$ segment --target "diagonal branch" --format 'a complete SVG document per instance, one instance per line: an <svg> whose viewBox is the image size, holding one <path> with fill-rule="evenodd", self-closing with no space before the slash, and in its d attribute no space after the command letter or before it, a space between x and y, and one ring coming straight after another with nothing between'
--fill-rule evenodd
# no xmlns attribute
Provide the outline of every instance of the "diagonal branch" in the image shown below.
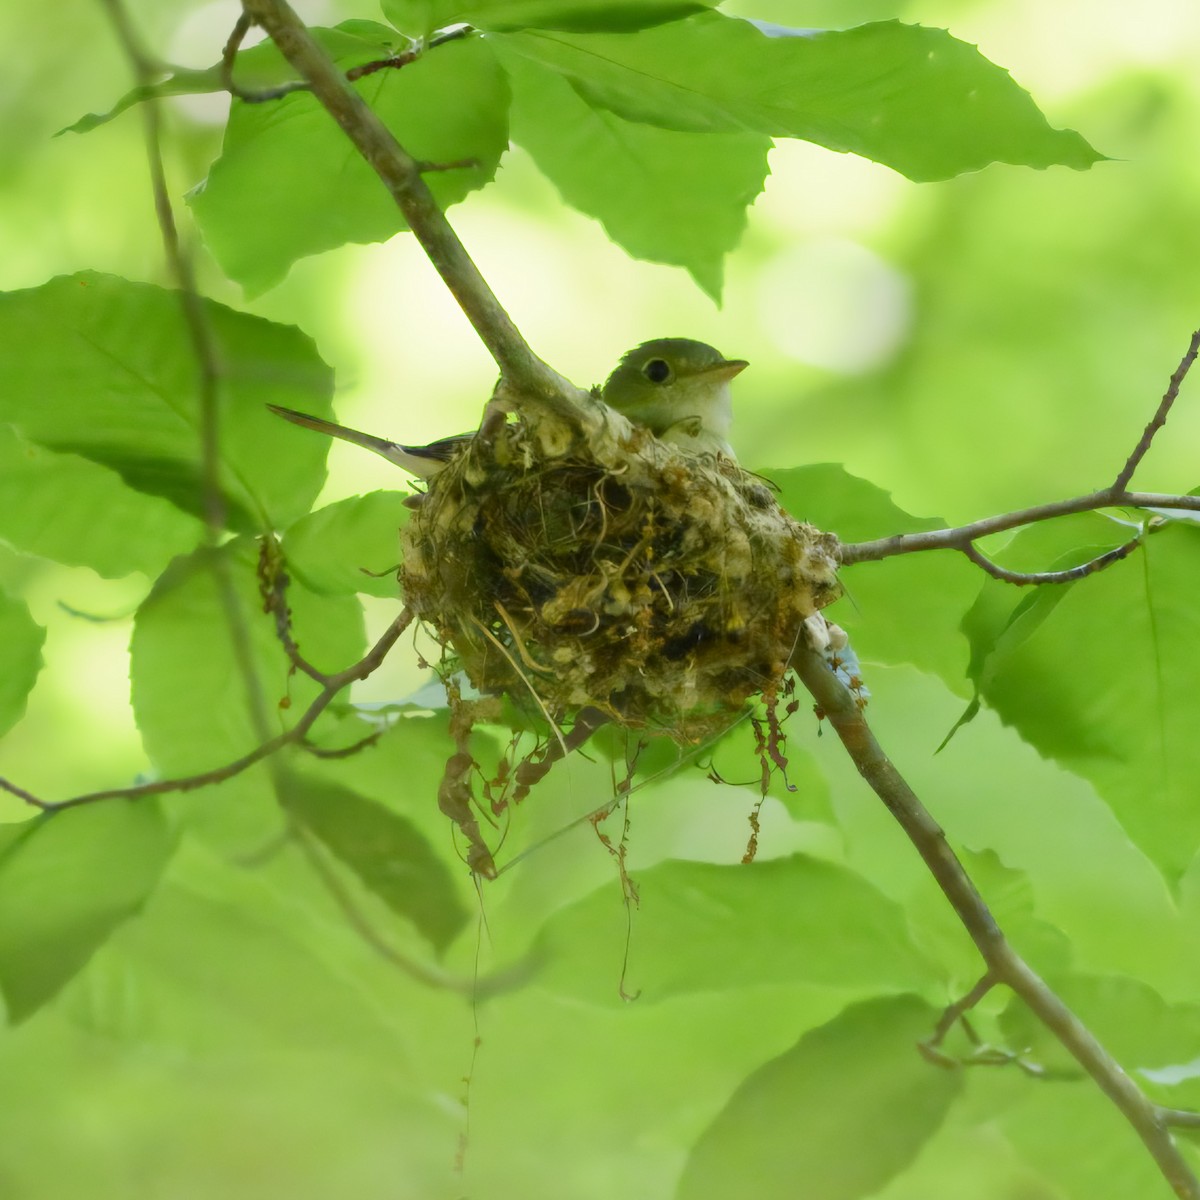
<svg viewBox="0 0 1200 1200"><path fill-rule="evenodd" d="M868 726L853 694L840 682L817 651L802 646L793 657L793 665L839 737L856 768L903 829L941 889L984 960L987 970L979 986L1002 984L1014 991L1109 1097L1136 1132L1180 1200L1200 1200L1200 1186L1169 1132L1168 1125L1185 1123L1150 1101L1093 1035L1007 941L967 873L946 840L946 835L887 756Z"/></svg>
<svg viewBox="0 0 1200 1200"><path fill-rule="evenodd" d="M1168 386L1156 412L1146 427L1137 445L1112 485L1113 491L1122 491L1127 487L1136 469L1146 454L1157 431L1165 425L1167 417L1178 395L1180 387L1200 352L1200 329L1192 334L1187 350L1169 381Z"/></svg>
<svg viewBox="0 0 1200 1200"><path fill-rule="evenodd" d="M581 396L577 389L535 355L490 288L443 214L421 176L420 165L408 154L307 30L286 0L243 0L244 14L265 31L385 185L423 249L500 368L503 381L518 391L546 399Z"/></svg>

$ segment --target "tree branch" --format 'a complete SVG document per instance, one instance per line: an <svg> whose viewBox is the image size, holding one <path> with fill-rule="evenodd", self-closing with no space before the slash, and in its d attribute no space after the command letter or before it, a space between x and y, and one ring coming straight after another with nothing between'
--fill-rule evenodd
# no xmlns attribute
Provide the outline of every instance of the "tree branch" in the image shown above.
<svg viewBox="0 0 1200 1200"><path fill-rule="evenodd" d="M1170 410L1178 395L1180 388L1200 350L1200 329L1192 334L1188 348L1171 378L1156 413L1146 427L1137 445L1112 485L1113 490L1120 491L1127 487L1137 467L1148 451L1155 434L1165 423Z"/></svg>
<svg viewBox="0 0 1200 1200"><path fill-rule="evenodd" d="M422 178L418 163L400 146L284 0L243 0L244 13L266 32L386 186L418 241L500 368L502 379L512 389L550 402L563 396L579 404L585 395L535 355L490 288L444 216Z"/></svg>
<svg viewBox="0 0 1200 1200"><path fill-rule="evenodd" d="M1059 571L1033 572L1021 572L1008 569L987 558L972 542L963 547L963 553L987 574L999 580L1020 586L1069 583L1098 572L1123 559L1143 543L1140 535L1079 565Z"/></svg>
<svg viewBox="0 0 1200 1200"><path fill-rule="evenodd" d="M1156 432L1164 426L1182 384L1200 351L1200 329L1192 334L1188 348L1172 376L1162 400L1118 476L1110 486L1087 495L1031 507L953 528L895 535L865 542L839 545L838 556L842 565L879 560L896 555L939 549L959 550L994 578L1020 584L1068 582L1099 570L1128 555L1140 542L1140 538L1108 552L1089 563L1063 572L1032 573L1012 572L990 561L973 544L985 536L1057 517L1110 507L1153 508L1200 511L1200 497L1131 492L1127 490L1131 477L1149 449Z"/></svg>
<svg viewBox="0 0 1200 1200"><path fill-rule="evenodd" d="M1017 994L1100 1087L1130 1123L1180 1200L1200 1200L1200 1184L1179 1152L1167 1126L1184 1122L1168 1119L1168 1112L1152 1103L1083 1024L1009 944L971 880L947 842L944 833L879 745L851 692L835 676L819 653L804 645L793 656L793 665L845 747L859 772L903 829L956 913L986 964L987 972L971 995L987 984L1001 983Z"/></svg>
<svg viewBox="0 0 1200 1200"><path fill-rule="evenodd" d="M187 791L222 782L239 774L290 744L301 744L319 716L345 687L370 675L381 663L414 617L410 609L404 608L368 653L355 664L327 677L323 689L291 728L263 742L243 756L219 767L193 775L83 794L60 801L46 801L0 776L0 788L44 812L50 813L110 799L136 800L155 795Z"/></svg>
<svg viewBox="0 0 1200 1200"><path fill-rule="evenodd" d="M1120 491L1111 487L1082 496L1043 504L979 520L962 526L895 535L863 542L840 544L837 552L841 565L880 560L897 555L949 548L963 553L971 543L988 535L1063 516L1112 507L1151 508L1200 512L1200 496Z"/></svg>

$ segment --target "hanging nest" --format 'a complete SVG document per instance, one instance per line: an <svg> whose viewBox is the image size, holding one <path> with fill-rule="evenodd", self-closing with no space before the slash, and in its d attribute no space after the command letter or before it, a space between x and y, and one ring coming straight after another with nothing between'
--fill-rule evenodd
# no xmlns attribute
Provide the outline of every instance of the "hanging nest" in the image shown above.
<svg viewBox="0 0 1200 1200"><path fill-rule="evenodd" d="M561 725L587 707L628 728L660 732L686 744L720 731L756 693L775 695L807 620L837 597L834 537L786 515L762 481L725 458L686 453L619 419L592 430L550 434L550 426L527 421L485 429L434 478L403 533L402 585L407 602L455 658L481 694L505 694Z"/></svg>

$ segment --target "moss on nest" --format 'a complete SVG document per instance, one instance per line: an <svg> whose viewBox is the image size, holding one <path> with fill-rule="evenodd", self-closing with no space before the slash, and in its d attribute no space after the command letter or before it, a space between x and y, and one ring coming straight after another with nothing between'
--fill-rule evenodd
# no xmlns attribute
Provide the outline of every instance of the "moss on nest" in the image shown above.
<svg viewBox="0 0 1200 1200"><path fill-rule="evenodd" d="M756 693L775 694L806 619L836 597L834 538L788 516L760 480L727 460L687 454L640 430L551 446L519 424L502 426L493 438L478 437L435 478L404 533L402 584L407 601L459 660L476 688L532 703L558 723L589 705L628 727L647 728L690 742L720 728Z"/></svg>

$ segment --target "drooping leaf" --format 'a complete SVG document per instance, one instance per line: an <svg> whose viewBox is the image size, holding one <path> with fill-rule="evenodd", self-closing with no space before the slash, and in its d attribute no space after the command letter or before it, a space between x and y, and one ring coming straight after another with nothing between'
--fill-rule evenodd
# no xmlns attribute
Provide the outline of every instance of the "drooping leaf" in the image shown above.
<svg viewBox="0 0 1200 1200"><path fill-rule="evenodd" d="M42 664L41 648L45 637L45 630L34 621L26 604L0 590L0 736L7 732L24 714L27 696L33 687Z"/></svg>
<svg viewBox="0 0 1200 1200"><path fill-rule="evenodd" d="M917 1053L916 1042L928 1036L939 1013L913 996L891 996L852 1005L827 1024L806 1034L795 1046L748 1076L693 1148L676 1194L677 1200L708 1200L746 1194L748 1188L758 1200L794 1200L799 1194L829 1200L858 1200L872 1195L912 1160L940 1125L963 1083L962 1074L932 1067Z"/></svg>
<svg viewBox="0 0 1200 1200"><path fill-rule="evenodd" d="M400 558L398 531L412 513L404 506L405 494L397 492L379 491L339 501L312 512L295 524L283 538L284 555L289 569L311 590L324 594L364 593L387 598L399 595L395 570Z"/></svg>
<svg viewBox="0 0 1200 1200"><path fill-rule="evenodd" d="M627 974L629 985L642 990L643 1000L770 983L801 982L847 987L874 986L896 990L924 986L937 978L934 970L913 947L901 910L856 873L844 867L801 856L727 867L686 861L668 862L636 874L641 900L635 920ZM605 944L617 952L627 932L618 894L605 887L553 916L540 935L550 961L543 982L592 999L613 993L613 955L599 953Z"/></svg>
<svg viewBox="0 0 1200 1200"><path fill-rule="evenodd" d="M115 927L138 910L154 888L172 849L172 840L160 810L152 799L136 802L110 801L43 815L23 824L0 827L0 986L11 1022L22 1021L50 999L86 962Z"/></svg>
<svg viewBox="0 0 1200 1200"><path fill-rule="evenodd" d="M1014 610L981 663L980 688L983 699L1043 754L1092 781L1137 845L1172 879L1178 879L1200 844L1200 807L1196 802L1196 780L1200 773L1200 742L1194 732L1194 675L1187 655L1200 641L1200 615L1192 601L1200 585L1200 530L1187 523L1174 523L1151 536L1137 556L1064 588L1042 588Z"/></svg>
<svg viewBox="0 0 1200 1200"><path fill-rule="evenodd" d="M0 539L19 550L70 565L87 565L106 578L118 578L137 570L155 576L174 555L193 549L202 536L202 523L160 498L129 488L115 471L75 454L56 453L20 436L11 426L0 426Z"/></svg>
<svg viewBox="0 0 1200 1200"><path fill-rule="evenodd" d="M1060 164L1083 169L1101 158L1077 133L1051 129L1026 92L1002 69L944 31L887 21L841 31L802 31L763 26L711 12L629 34L571 34L538 29L502 35L512 49L564 75L593 104L608 108L629 120L692 132L750 131L777 137L795 137L881 162L917 181L944 179L998 161L1038 167Z"/></svg>
<svg viewBox="0 0 1200 1200"><path fill-rule="evenodd" d="M502 39L498 48L513 85L513 137L531 156L569 204L601 222L609 236L634 257L685 267L705 291L718 300L721 291L724 255L736 245L746 226L746 210L763 187L770 141L765 135L744 132L702 134L671 131L628 120L589 103L563 76L504 48Z"/></svg>
<svg viewBox="0 0 1200 1200"><path fill-rule="evenodd" d="M281 784L280 798L286 808L342 862L352 869L364 885L394 912L412 921L418 930L439 952L447 948L469 919L444 861L437 857L424 837L406 818L349 788L311 776L289 771Z"/></svg>
<svg viewBox="0 0 1200 1200"><path fill-rule="evenodd" d="M21 353L0 355L0 421L11 422L23 436L51 450L81 456L115 471L132 489L165 498L191 515L204 513L201 441L200 374L177 292L86 271L29 289L0 295L0 341L22 347ZM219 375L220 487L229 527L246 531L284 527L308 510L323 481L324 443L277 439L278 422L265 407L268 402L328 415L332 375L300 332L204 300L203 312L214 339Z"/></svg>
<svg viewBox="0 0 1200 1200"><path fill-rule="evenodd" d="M189 198L207 243L227 274L255 294L277 284L295 260L349 243L382 242L407 226L385 186L313 96L301 91L269 104L233 104L221 154L206 179ZM476 36L437 46L399 70L380 70L354 85L411 156L432 166L424 177L440 206L447 207L488 183L508 143L508 85L489 46ZM388 55L395 33L379 25L376 39L360 37L357 50L338 52L334 58L343 68Z"/></svg>
<svg viewBox="0 0 1200 1200"><path fill-rule="evenodd" d="M387 18L398 28L416 37L457 22L466 22L486 30L512 30L526 28L584 31L616 31L637 29L681 18L713 6L718 0L383 0L382 7Z"/></svg>

